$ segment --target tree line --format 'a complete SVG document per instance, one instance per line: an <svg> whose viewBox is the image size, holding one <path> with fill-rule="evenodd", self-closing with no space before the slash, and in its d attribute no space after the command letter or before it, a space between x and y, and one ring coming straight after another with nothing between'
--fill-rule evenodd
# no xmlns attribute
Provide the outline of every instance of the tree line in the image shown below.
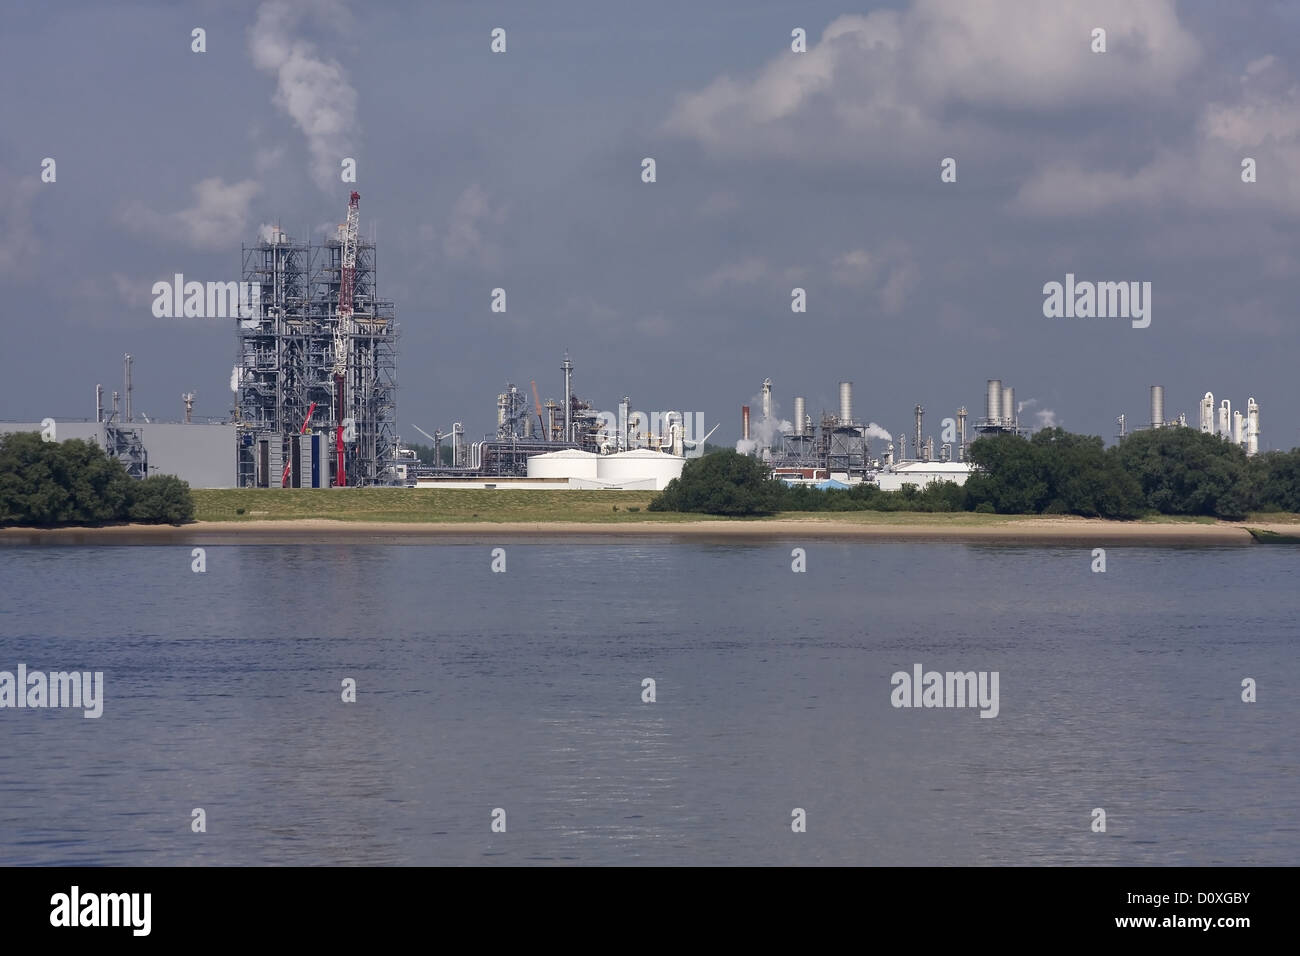
<svg viewBox="0 0 1300 956"><path fill-rule="evenodd" d="M79 439L47 443L36 432L17 432L0 435L0 526L25 526L96 525L121 522L178 524L193 519L194 507L188 483L169 475L132 480L122 463L92 442Z"/></svg>
<svg viewBox="0 0 1300 956"><path fill-rule="evenodd" d="M1205 516L1239 521L1252 512L1300 512L1300 449L1247 457L1240 447L1192 428L1172 427L1135 432L1108 449L1099 436L1076 435L1059 428L1044 429L1027 438L1008 434L979 438L970 445L969 458L978 468L961 487L952 482L935 482L922 487L906 485L899 491L884 491L871 483L823 491L807 486L790 486L771 477L770 469L754 458L727 450L687 461L682 473L648 507L654 511L681 511L728 515L759 515L785 511L972 511L980 513L1087 516L1128 520L1151 514Z"/></svg>

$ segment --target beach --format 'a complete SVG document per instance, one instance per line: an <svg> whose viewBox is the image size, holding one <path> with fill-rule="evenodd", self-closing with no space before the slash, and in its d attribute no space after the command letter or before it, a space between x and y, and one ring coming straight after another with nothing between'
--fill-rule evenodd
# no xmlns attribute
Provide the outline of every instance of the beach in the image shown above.
<svg viewBox="0 0 1300 956"><path fill-rule="evenodd" d="M127 525L47 529L15 528L0 529L0 544L258 544L379 541L394 543L455 539L550 538L579 537L602 540L662 538L795 539L963 540L1011 543L1153 545L1255 545L1247 526L1294 534L1297 525L1283 521L1227 522L1118 521L1069 517L1006 517L974 523L967 514L901 516L854 513L852 517L816 515L759 519L600 522L584 521L442 521L414 522L355 521L317 518L272 520L198 521L179 526Z"/></svg>

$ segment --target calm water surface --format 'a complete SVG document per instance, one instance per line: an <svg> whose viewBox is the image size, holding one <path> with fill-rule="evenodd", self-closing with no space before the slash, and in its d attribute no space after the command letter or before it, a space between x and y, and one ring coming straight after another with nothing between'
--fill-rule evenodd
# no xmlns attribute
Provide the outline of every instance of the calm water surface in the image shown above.
<svg viewBox="0 0 1300 956"><path fill-rule="evenodd" d="M0 670L103 670L106 701L97 721L70 710L0 709L0 864L1295 864L1300 857L1300 790L1297 786L1300 666L1300 551L1281 547L1109 548L1107 574L1091 574L1089 549L938 542L541 542L423 545L255 545L207 548L205 574L192 573L190 547L0 547ZM928 670L999 671L999 716L982 720L975 709L894 709L889 676L918 662ZM507 548L507 573L489 572L492 547ZM1258 680L1258 703L1240 702L1242 678ZM791 573L793 546L807 549L808 573ZM1092 808L1107 810L1107 833L1090 832ZM207 833L190 832L193 807L207 811ZM358 702L342 703L340 682L356 679ZM792 808L806 810L807 833L791 832ZM506 810L507 833L491 832L493 808ZM656 680L657 702L641 702L644 677Z"/></svg>

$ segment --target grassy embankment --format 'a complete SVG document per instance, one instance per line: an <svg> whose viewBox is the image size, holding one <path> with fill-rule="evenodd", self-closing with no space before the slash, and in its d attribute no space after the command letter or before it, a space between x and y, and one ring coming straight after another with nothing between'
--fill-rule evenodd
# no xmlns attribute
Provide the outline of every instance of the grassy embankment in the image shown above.
<svg viewBox="0 0 1300 956"><path fill-rule="evenodd" d="M767 519L729 519L704 515L648 512L647 507L655 493L642 491L490 490L376 488L372 489L263 489L193 490L198 521L231 522L308 519L377 522L422 523L570 522L616 524L743 520L760 522ZM785 520L873 525L926 525L950 527L986 526L1033 519L1022 516L977 514L970 512L934 513L856 511L848 512L785 513L775 516ZM1146 520L1155 523L1214 524L1214 519L1155 516ZM1270 524L1300 522L1300 515L1260 515L1251 517Z"/></svg>

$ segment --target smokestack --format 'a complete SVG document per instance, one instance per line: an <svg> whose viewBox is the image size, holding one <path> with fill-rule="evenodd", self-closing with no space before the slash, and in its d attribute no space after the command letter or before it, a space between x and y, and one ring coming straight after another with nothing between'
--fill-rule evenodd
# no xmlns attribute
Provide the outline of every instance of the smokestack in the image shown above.
<svg viewBox="0 0 1300 956"><path fill-rule="evenodd" d="M102 401L103 393L103 389L102 384L96 384L96 423L102 423L103 419L103 405Z"/></svg>
<svg viewBox="0 0 1300 956"><path fill-rule="evenodd" d="M1163 386L1153 384L1150 388L1150 424L1152 428L1160 428L1164 426L1164 399Z"/></svg>
<svg viewBox="0 0 1300 956"><path fill-rule="evenodd" d="M794 397L794 428L793 433L796 437L805 435L805 424L806 406L804 397Z"/></svg>
<svg viewBox="0 0 1300 956"><path fill-rule="evenodd" d="M923 406L917 404L914 409L915 423L915 436L914 447L918 450L922 448L923 419L924 411Z"/></svg>
<svg viewBox="0 0 1300 956"><path fill-rule="evenodd" d="M769 377L763 380L761 392L762 410L763 419L771 421L772 417L772 382Z"/></svg>
<svg viewBox="0 0 1300 956"><path fill-rule="evenodd" d="M842 425L847 424L853 421L852 400L852 382L839 382L839 423Z"/></svg>
<svg viewBox="0 0 1300 956"><path fill-rule="evenodd" d="M966 427L967 409L963 406L957 410L957 427L956 460L959 462L964 461L965 427Z"/></svg>
<svg viewBox="0 0 1300 956"><path fill-rule="evenodd" d="M1002 397L1002 386L1000 380L988 380L987 384L985 420L988 425L994 426L999 424L1001 419Z"/></svg>
<svg viewBox="0 0 1300 956"><path fill-rule="evenodd" d="M125 421L129 423L133 421L132 412L132 376L131 370L132 362L132 356L128 352L124 357L125 383Z"/></svg>
<svg viewBox="0 0 1300 956"><path fill-rule="evenodd" d="M1017 414L1014 396L1014 388L1010 386L1006 386L1003 390L1002 395L1002 424L1009 429L1015 426L1017 419Z"/></svg>
<svg viewBox="0 0 1300 956"><path fill-rule="evenodd" d="M742 405L742 439L746 441L750 440L750 407L747 405Z"/></svg>
<svg viewBox="0 0 1300 956"><path fill-rule="evenodd" d="M562 367L564 378L564 397L563 408L564 442L572 442L571 413L571 397L572 393L571 384L573 365L566 350Z"/></svg>

